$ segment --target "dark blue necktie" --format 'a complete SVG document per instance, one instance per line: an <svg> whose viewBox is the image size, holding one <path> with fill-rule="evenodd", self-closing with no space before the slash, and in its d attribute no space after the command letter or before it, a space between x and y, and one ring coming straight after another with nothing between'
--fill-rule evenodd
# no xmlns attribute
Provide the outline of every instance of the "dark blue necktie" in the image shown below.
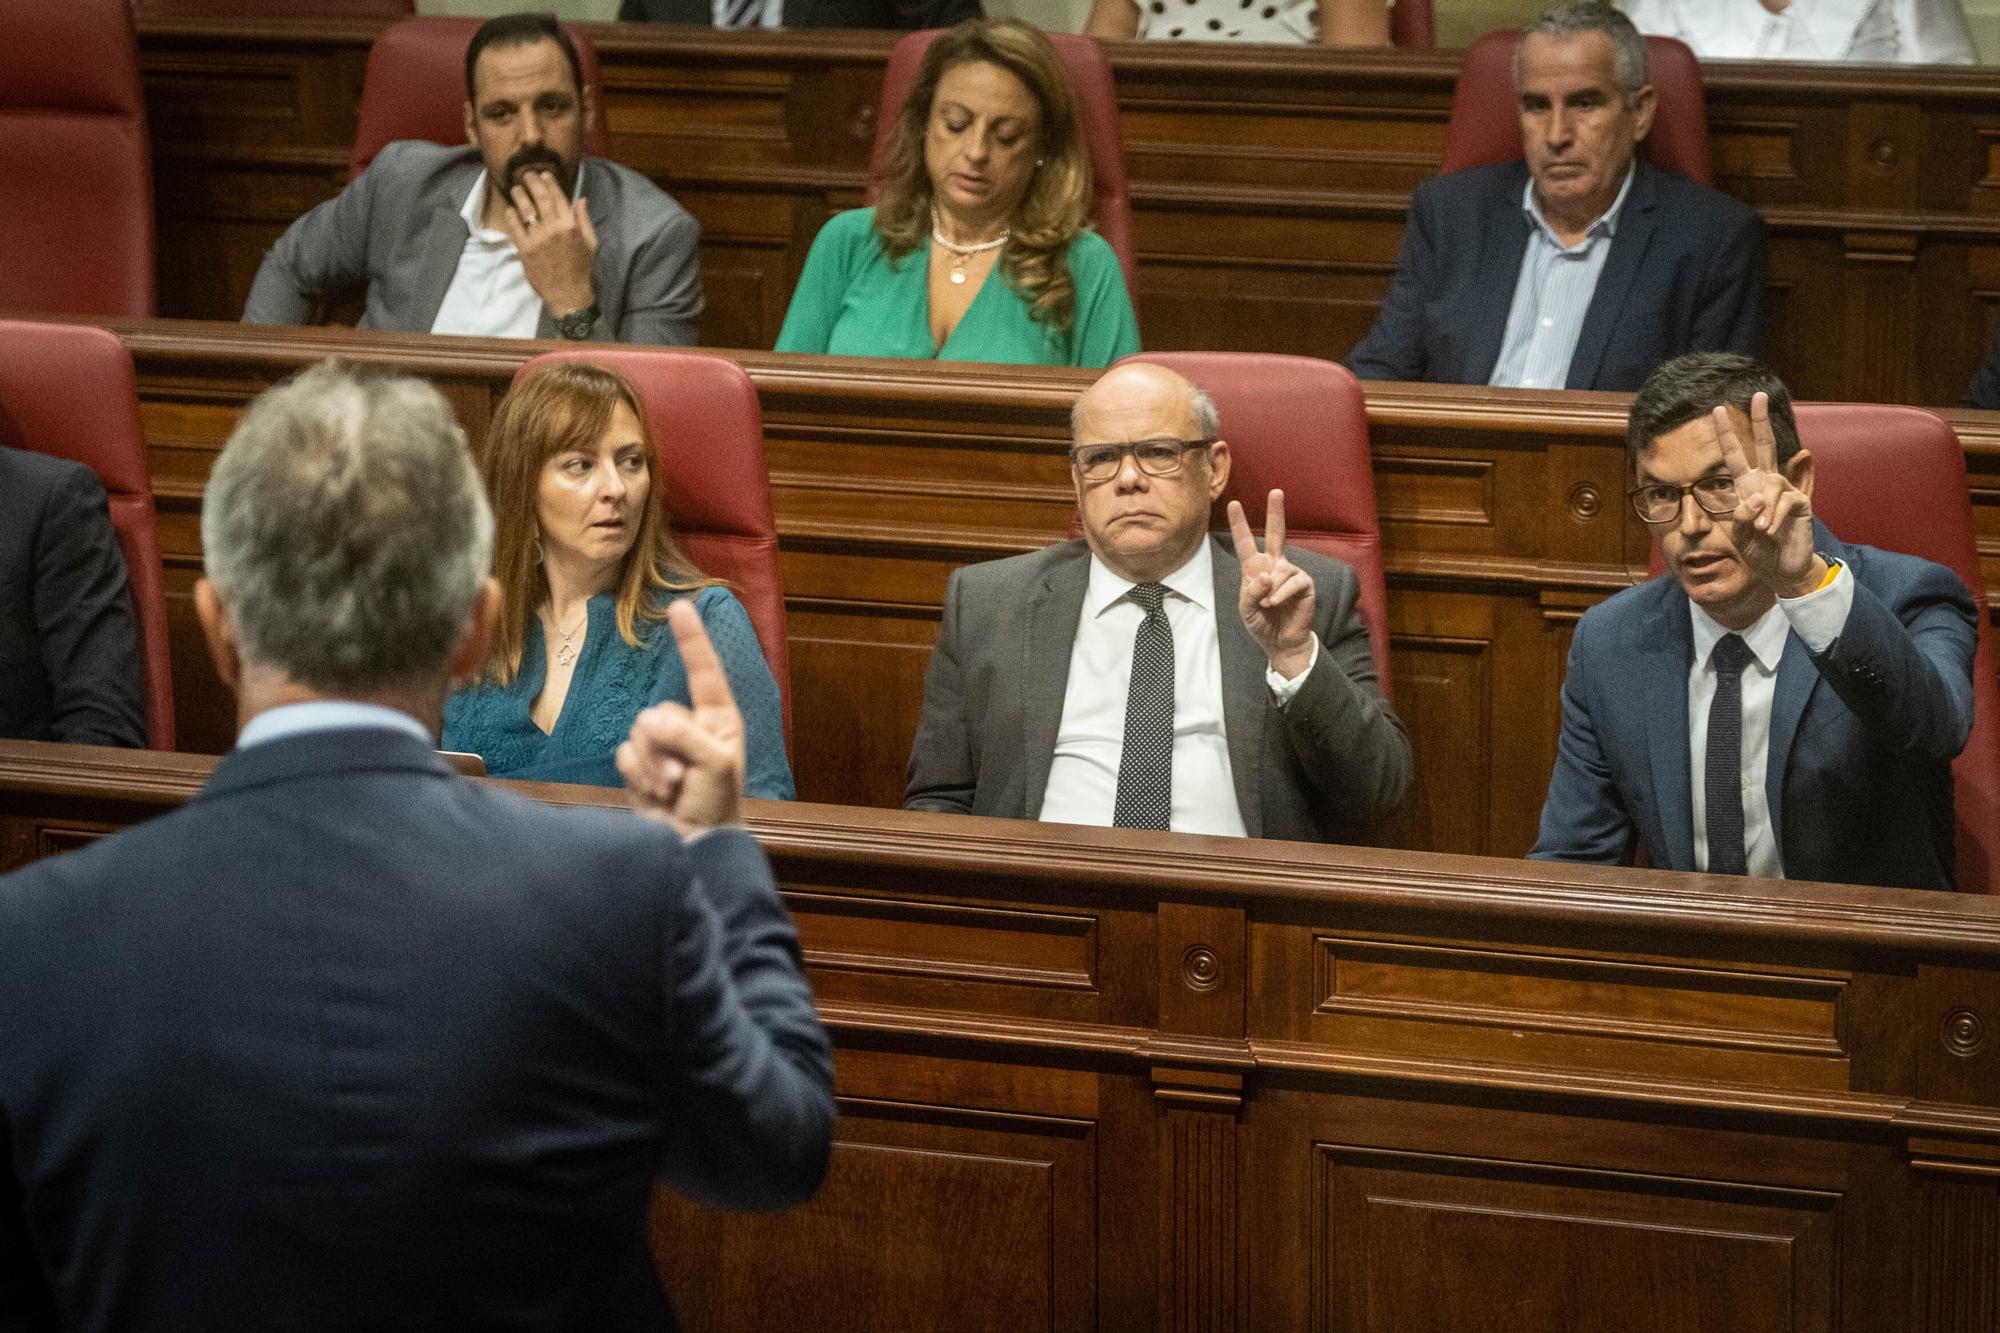
<svg viewBox="0 0 2000 1333"><path fill-rule="evenodd" d="M1715 874L1747 874L1742 776L1742 674L1752 655L1741 636L1731 633L1720 639L1712 649L1711 660L1716 672L1716 688L1709 712L1705 767L1705 804L1708 871Z"/></svg>
<svg viewBox="0 0 2000 1333"><path fill-rule="evenodd" d="M1167 589L1160 583L1141 583L1127 595L1146 612L1135 635L1113 825L1117 827L1169 829L1172 806L1172 754L1175 704L1174 655L1171 628L1162 608Z"/></svg>

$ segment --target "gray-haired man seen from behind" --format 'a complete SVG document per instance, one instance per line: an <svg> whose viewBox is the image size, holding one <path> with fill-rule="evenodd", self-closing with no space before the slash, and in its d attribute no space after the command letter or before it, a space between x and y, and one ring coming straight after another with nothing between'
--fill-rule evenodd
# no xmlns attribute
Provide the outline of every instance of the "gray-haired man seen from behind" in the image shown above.
<svg viewBox="0 0 2000 1333"><path fill-rule="evenodd" d="M255 402L215 467L202 514L208 569L196 605L221 677L237 690L241 736L199 797L162 818L0 880L0 1327L139 1330L171 1328L656 1328L672 1322L645 1243L646 1208L655 1176L707 1203L776 1208L810 1197L826 1169L833 1119L830 1052L801 972L797 940L757 844L735 825L743 770L741 723L696 616L675 619L695 708L662 705L641 715L619 759L637 812L559 811L454 775L431 748L450 678L482 661L499 600L488 570L493 523L466 447L442 397L415 380L359 378L333 365L309 371Z"/></svg>
<svg viewBox="0 0 2000 1333"><path fill-rule="evenodd" d="M1423 183L1414 195L1393 282L1373 328L1351 354L1347 364L1361 378L1557 389L1635 390L1655 366L1681 353L1700 350L1759 351L1764 288L1764 222L1753 209L1678 172L1651 165L1637 150L1653 127L1657 99L1648 78L1645 40L1627 17L1607 4L1581 0L1551 9L1524 27L1515 53L1514 82L1524 159L1449 172Z"/></svg>

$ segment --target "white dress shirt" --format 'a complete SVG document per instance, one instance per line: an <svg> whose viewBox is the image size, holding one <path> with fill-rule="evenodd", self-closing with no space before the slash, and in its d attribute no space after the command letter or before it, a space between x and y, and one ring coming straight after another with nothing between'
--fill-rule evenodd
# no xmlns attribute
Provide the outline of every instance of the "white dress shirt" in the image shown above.
<svg viewBox="0 0 2000 1333"><path fill-rule="evenodd" d="M488 182L488 173L481 170L461 211L469 233L452 281L441 304L430 332L440 334L526 338L536 337L544 302L529 282L513 239L504 231L486 229L480 225Z"/></svg>
<svg viewBox="0 0 2000 1333"><path fill-rule="evenodd" d="M1771 820L1766 785L1776 675L1789 635L1795 632L1813 654L1824 652L1840 635L1852 606L1854 588L1852 572L1842 565L1831 583L1797 599L1781 599L1747 629L1738 631L1753 655L1741 678L1741 754L1746 865L1749 875L1782 878L1785 873ZM1694 650L1688 681L1690 784L1694 860L1698 869L1707 870L1705 769L1708 717L1718 681L1710 656L1717 641L1731 632L1690 601Z"/></svg>
<svg viewBox="0 0 2000 1333"><path fill-rule="evenodd" d="M1530 233L1521 263L1498 358L1488 383L1496 387L1565 388L1569 366L1600 276L1607 261L1623 207L1637 170L1631 166L1612 205L1586 229L1583 239L1568 247L1554 233L1536 198L1532 179L1525 185L1522 206Z"/></svg>
<svg viewBox="0 0 2000 1333"><path fill-rule="evenodd" d="M1623 8L1641 32L1678 38L1703 58L1967 64L1976 60L1961 0L1795 0L1780 13L1772 14L1757 0L1625 0Z"/></svg>
<svg viewBox="0 0 2000 1333"><path fill-rule="evenodd" d="M1128 595L1136 584L1115 574L1093 554L1084 603L1077 627L1057 739L1039 818L1044 821L1103 826L1113 824L1135 636L1145 613ZM1188 562L1159 581L1169 590L1162 607L1171 628L1175 658L1175 705L1170 828L1181 832L1247 836L1236 794L1226 731L1216 616L1237 613L1235 607L1216 607L1211 541L1204 539ZM1315 637L1312 664L1289 682L1267 668L1264 679L1280 707L1294 696L1319 658Z"/></svg>

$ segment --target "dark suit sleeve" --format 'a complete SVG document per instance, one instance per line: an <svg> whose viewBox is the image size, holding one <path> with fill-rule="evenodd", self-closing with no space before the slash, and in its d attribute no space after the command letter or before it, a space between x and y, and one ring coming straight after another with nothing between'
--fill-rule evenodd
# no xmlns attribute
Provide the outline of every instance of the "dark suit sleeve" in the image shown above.
<svg viewBox="0 0 2000 1333"><path fill-rule="evenodd" d="M1986 410L2000 410L2000 329L1996 329L1996 334L1965 393L1962 406Z"/></svg>
<svg viewBox="0 0 2000 1333"><path fill-rule="evenodd" d="M256 275L241 318L246 324L301 325L309 321L315 300L359 288L368 281L368 238L377 174L395 150L391 144L360 177L335 196L297 219L267 253Z"/></svg>
<svg viewBox="0 0 2000 1333"><path fill-rule="evenodd" d="M1761 215L1751 210L1730 210L1737 215L1731 226L1719 236L1716 250L1709 265L1696 309L1689 344L1683 351L1729 351L1753 357L1761 356L1763 337L1763 309L1766 286L1765 259L1765 228Z"/></svg>
<svg viewBox="0 0 2000 1333"><path fill-rule="evenodd" d="M59 1324L50 1291L27 1229L22 1190L12 1171L12 1138L4 1117L0 1115L0 1333L26 1333L57 1328Z"/></svg>
<svg viewBox="0 0 2000 1333"><path fill-rule="evenodd" d="M1412 780L1412 751L1403 726L1382 695L1376 673L1367 626L1356 605L1358 583L1351 570L1341 568L1334 576L1317 578L1317 594L1329 606L1320 626L1321 654L1296 694L1280 711L1288 747L1329 808L1332 827L1376 824L1399 804Z"/></svg>
<svg viewBox="0 0 2000 1333"><path fill-rule="evenodd" d="M1976 644L1976 611L1962 581L1947 568L1923 563L1912 586L1891 605L1857 577L1851 608L1838 639L1814 660L1823 678L1866 728L1873 741L1892 751L1946 763L1965 748L1973 717L1972 665Z"/></svg>
<svg viewBox="0 0 2000 1333"><path fill-rule="evenodd" d="M692 840L671 878L692 877L666 942L667 1011L678 1106L670 1119L660 1174L669 1184L697 1201L729 1208L769 1210L804 1202L815 1193L828 1167L835 1117L832 1054L803 973L799 942L759 845L741 829L718 829Z"/></svg>
<svg viewBox="0 0 2000 1333"><path fill-rule="evenodd" d="M1433 213L1430 190L1420 186L1412 201L1391 286L1371 330L1354 348L1345 364L1360 379L1419 381L1425 379L1423 320L1427 283L1432 280L1435 266L1432 237Z"/></svg>
<svg viewBox="0 0 2000 1333"><path fill-rule="evenodd" d="M960 627L962 596L962 573L956 571L949 577L939 635L927 667L921 718L908 764L905 809L962 814L972 813L978 775L971 745L971 729L965 713L964 679L961 663Z"/></svg>
<svg viewBox="0 0 2000 1333"><path fill-rule="evenodd" d="M698 321L704 307L699 264L699 225L687 211L677 208L632 251L626 283L626 302L617 336L620 342L651 345L694 346L698 336Z"/></svg>
<svg viewBox="0 0 2000 1333"><path fill-rule="evenodd" d="M147 740L145 700L137 624L129 594L126 568L108 512L104 488L87 469L75 468L51 494L39 524L35 550L34 601L43 668L52 687L52 738L66 742L143 748Z"/></svg>
<svg viewBox="0 0 2000 1333"><path fill-rule="evenodd" d="M1562 693L1562 718L1557 759L1543 807L1537 841L1529 853L1531 859L1613 864L1629 863L1637 831L1617 787L1599 741L1591 709L1594 692L1589 675L1591 625L1587 616L1573 637Z"/></svg>

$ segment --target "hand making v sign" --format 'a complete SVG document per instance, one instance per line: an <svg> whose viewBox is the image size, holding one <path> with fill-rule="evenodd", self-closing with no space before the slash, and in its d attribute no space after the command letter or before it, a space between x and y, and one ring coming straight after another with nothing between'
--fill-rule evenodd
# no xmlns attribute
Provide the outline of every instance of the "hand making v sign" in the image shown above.
<svg viewBox="0 0 2000 1333"><path fill-rule="evenodd" d="M535 169L523 171L509 192L510 207L501 219L504 228L517 247L527 280L552 314L558 317L593 305L592 266L598 246L597 234L589 216L588 201L580 197L573 207L550 171Z"/></svg>
<svg viewBox="0 0 2000 1333"><path fill-rule="evenodd" d="M1284 557L1285 521L1283 490L1273 489L1268 495L1264 546L1260 552L1241 503L1232 499L1227 508L1235 552L1242 568L1239 611L1246 628L1265 653L1273 670L1290 681L1308 668L1314 660L1312 623L1317 591L1311 576Z"/></svg>
<svg viewBox="0 0 2000 1333"><path fill-rule="evenodd" d="M1746 454L1727 408L1715 407L1713 417L1724 464L1734 480L1738 505L1730 516L1730 535L1737 553L1752 576L1782 598L1795 598L1812 592L1824 581L1828 567L1814 549L1810 496L1793 484L1777 466L1775 437L1770 425L1768 395L1758 392L1752 399L1750 418L1753 455Z"/></svg>

